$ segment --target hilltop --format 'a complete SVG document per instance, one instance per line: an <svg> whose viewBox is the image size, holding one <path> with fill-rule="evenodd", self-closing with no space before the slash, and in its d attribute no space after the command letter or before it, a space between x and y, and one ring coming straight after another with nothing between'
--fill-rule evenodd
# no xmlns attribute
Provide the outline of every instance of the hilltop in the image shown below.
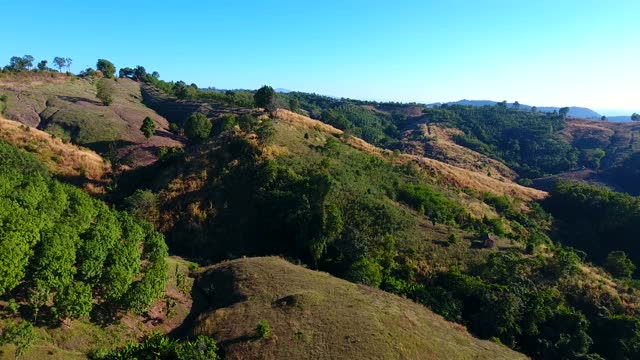
<svg viewBox="0 0 640 360"><path fill-rule="evenodd" d="M371 288L335 278L327 274L306 269L279 258L270 257L241 259L225 262L203 269L196 282L195 291L201 294L204 308L194 316L191 334L203 334L216 337L227 359L244 359L251 358L274 359L290 358L301 359L480 359L522 359L526 357L493 342L477 340L468 334L464 327L450 323L414 302ZM261 321L266 321L271 329L271 336L265 340L256 335L255 327Z"/></svg>

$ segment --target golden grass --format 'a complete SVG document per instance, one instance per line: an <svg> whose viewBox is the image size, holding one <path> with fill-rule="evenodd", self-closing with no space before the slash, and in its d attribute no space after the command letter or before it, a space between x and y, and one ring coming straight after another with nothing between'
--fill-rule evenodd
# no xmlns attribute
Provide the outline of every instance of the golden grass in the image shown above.
<svg viewBox="0 0 640 360"><path fill-rule="evenodd" d="M55 138L50 134L17 122L0 117L0 138L22 149L35 155L37 159L46 165L53 174L65 177L83 177L90 181L86 188L89 192L98 193L103 191L102 187L107 183L111 170L110 164L99 155L91 150L83 149L69 143L65 143L59 138Z"/></svg>

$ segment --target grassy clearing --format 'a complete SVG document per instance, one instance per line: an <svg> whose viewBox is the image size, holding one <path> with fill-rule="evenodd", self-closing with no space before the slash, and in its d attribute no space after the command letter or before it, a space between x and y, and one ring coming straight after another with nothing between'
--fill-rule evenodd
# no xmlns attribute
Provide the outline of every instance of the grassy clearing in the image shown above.
<svg viewBox="0 0 640 360"><path fill-rule="evenodd" d="M202 274L197 284L200 290L207 293L214 306L198 316L193 328L193 333L214 336L229 359L258 358L270 359L295 358L333 359L337 358L388 359L516 359L525 357L493 342L478 340L469 335L463 327L447 322L424 307L406 299L332 277L325 273L311 271L274 257L240 259L215 265ZM256 325L262 321L267 323L271 329L270 338L261 338L256 332Z"/></svg>

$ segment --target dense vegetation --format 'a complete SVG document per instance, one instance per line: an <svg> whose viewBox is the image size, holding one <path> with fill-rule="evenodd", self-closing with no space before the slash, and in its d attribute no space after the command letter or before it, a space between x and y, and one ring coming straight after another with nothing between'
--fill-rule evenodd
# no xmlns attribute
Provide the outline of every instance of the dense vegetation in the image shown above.
<svg viewBox="0 0 640 360"><path fill-rule="evenodd" d="M80 317L88 315L96 305L103 309L131 309L142 311L163 292L166 279L165 259L167 251L163 236L149 224L139 220L126 213L113 211L105 204L72 187L52 179L45 169L31 157L4 142L0 143L0 251L3 255L0 261L0 296L16 300L37 322L39 313L44 311L48 320Z"/></svg>
<svg viewBox="0 0 640 360"><path fill-rule="evenodd" d="M543 205L558 219L557 236L564 243L568 244L584 251L596 262L603 264L611 252L624 251L636 264L640 264L640 245L637 240L640 236L640 199L626 194L616 192L603 188L584 184L565 182L559 182Z"/></svg>
<svg viewBox="0 0 640 360"><path fill-rule="evenodd" d="M595 281L582 271L585 254L553 243L547 235L553 219L534 203L524 213L515 200L490 194L469 194L493 208L500 217L475 218L457 203L461 200L446 189L434 184L410 166L395 166L384 160L352 149L329 135L321 145L314 145L302 156L264 157L267 148L230 129L222 132L215 141L200 145L196 156L188 152L168 157L149 172L176 178L160 188L158 205L165 216L162 225L173 250L182 254L214 261L245 255L280 254L355 282L359 282L408 297L429 307L449 320L464 324L471 332L482 338L492 338L536 358L598 358L594 353L607 357L633 358L638 355L636 344L640 344L640 324L633 309L624 305L617 293L595 287L583 287L581 283ZM477 258L469 254L449 261L447 266L428 270L424 260L449 248L461 248L460 234L473 242L490 233L508 238L518 246ZM442 250L430 248L431 253L422 253L418 244L423 240L413 231L423 220L448 227L451 235ZM321 134L315 130L300 137L310 142ZM616 341L625 342L625 348L615 348L605 345ZM621 263L624 272L626 262L615 256L613 269ZM626 330L612 334L608 329L623 325ZM187 185L190 195L182 198L179 191Z"/></svg>
<svg viewBox="0 0 640 360"><path fill-rule="evenodd" d="M478 107L454 105L424 110L427 121L461 129L466 134L458 136L455 140L462 145L500 160L517 171L521 176L530 178L537 177L547 174L571 170L577 165L578 155L577 150L559 138L556 132L565 126L564 117L560 114L530 112L498 106L490 106Z"/></svg>
<svg viewBox="0 0 640 360"><path fill-rule="evenodd" d="M639 199L595 187L560 183L543 204L525 204L510 197L455 188L429 176L412 165L358 151L342 142L353 134L378 145L395 149L403 139L401 132L414 126L403 104L361 102L299 93L277 94L267 86L256 92L220 92L179 82L169 83L140 67L121 69L118 75L149 83L180 99L204 100L246 107L263 106L274 116L273 109L283 105L345 130L343 138L331 136L317 128L290 130L265 117L225 115L215 120L194 112L182 126L172 129L188 137L187 150L159 148L157 164L121 175L108 199L131 212L119 212L69 186L52 179L36 162L5 143L0 143L0 251L7 255L0 259L0 295L24 305L21 311L37 320L42 311L48 319L81 317L96 309L144 309L161 293L167 275L164 260L167 250L162 236L142 217L164 232L173 252L207 263L244 256L277 254L347 279L405 296L466 327L475 335L508 345L535 358L631 359L640 356L640 322L637 316L638 283L630 279L640 258L635 225L640 220ZM455 138L455 142L509 164L523 176L534 177L572 169L583 163L597 170L602 152L578 150L555 136L564 125L564 114L543 114L498 106L478 108L461 106L419 107L419 121L462 129L466 133ZM215 345L206 338L179 344L157 336L110 354L106 358L133 357L159 351L167 358L180 358L181 351L209 349L215 355ZM478 249L489 234L498 236L502 246L493 250ZM106 60L99 61L98 68L105 77L115 76L115 66ZM8 71L30 70L29 59L16 59ZM584 264L589 259L620 279L611 279ZM141 128L149 139L153 133L152 122Z"/></svg>

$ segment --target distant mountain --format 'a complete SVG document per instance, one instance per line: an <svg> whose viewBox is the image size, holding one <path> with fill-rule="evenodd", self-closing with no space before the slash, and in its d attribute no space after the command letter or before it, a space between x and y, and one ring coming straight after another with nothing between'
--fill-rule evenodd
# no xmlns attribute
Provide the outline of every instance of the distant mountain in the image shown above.
<svg viewBox="0 0 640 360"><path fill-rule="evenodd" d="M570 107L569 116L578 118L595 119L600 119L602 115L588 108L582 107ZM469 106L492 106L498 103L496 101L486 100L470 100L465 99L454 102L450 102L446 104L455 104ZM538 106L537 110L541 112L549 112L558 111L561 107L550 107ZM526 110L530 110L532 106L530 105L520 104L520 108ZM506 103L509 108L513 107L513 103Z"/></svg>
<svg viewBox="0 0 640 360"><path fill-rule="evenodd" d="M288 89L282 88L276 88L275 91L279 93L289 93L293 91Z"/></svg>

